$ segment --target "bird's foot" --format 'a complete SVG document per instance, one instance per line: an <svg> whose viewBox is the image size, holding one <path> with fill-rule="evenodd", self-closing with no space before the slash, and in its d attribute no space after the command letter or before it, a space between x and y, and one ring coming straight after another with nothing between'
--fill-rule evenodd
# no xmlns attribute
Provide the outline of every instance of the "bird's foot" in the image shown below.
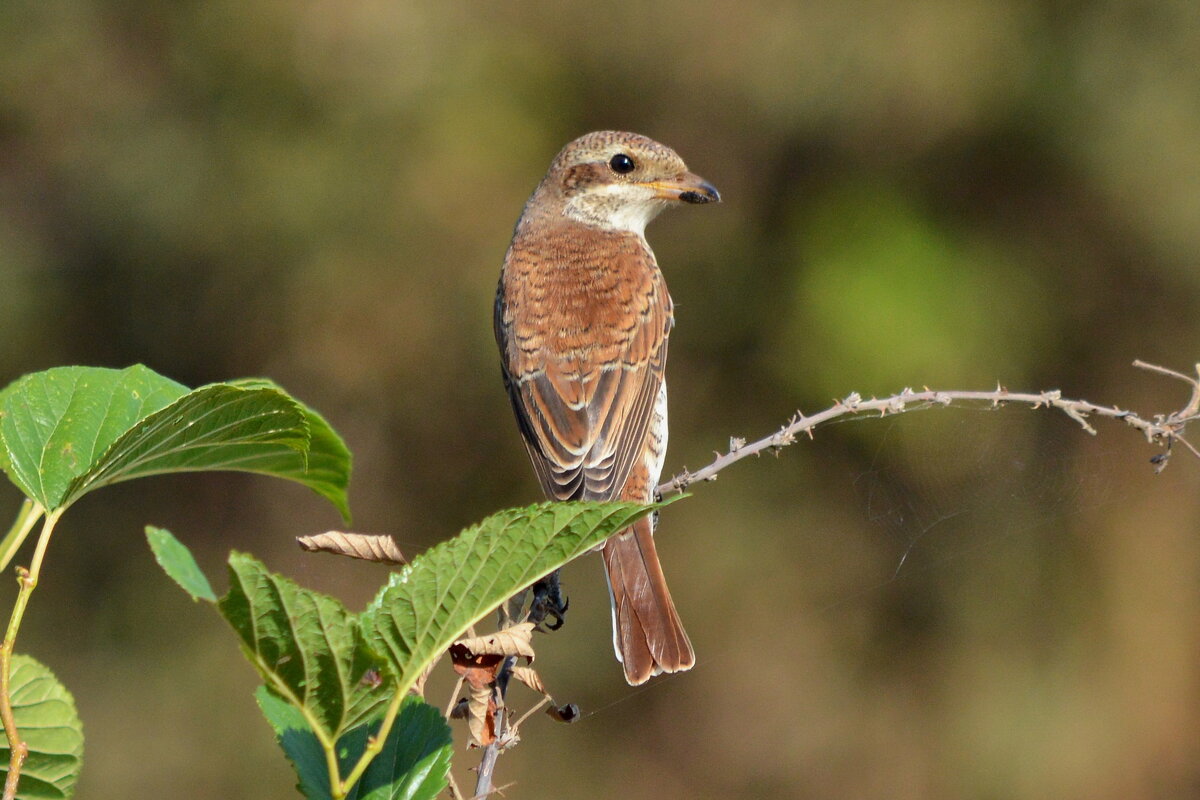
<svg viewBox="0 0 1200 800"><path fill-rule="evenodd" d="M565 622L565 616L569 606L569 599L563 594L558 570L534 583L532 588L533 594L528 619L535 624L536 629L544 631L555 631L561 628Z"/></svg>

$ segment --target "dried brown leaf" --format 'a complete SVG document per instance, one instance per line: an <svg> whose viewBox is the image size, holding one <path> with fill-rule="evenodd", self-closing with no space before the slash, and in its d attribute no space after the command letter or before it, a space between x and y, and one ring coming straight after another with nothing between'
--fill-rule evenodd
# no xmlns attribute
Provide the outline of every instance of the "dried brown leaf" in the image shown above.
<svg viewBox="0 0 1200 800"><path fill-rule="evenodd" d="M576 704L571 703L560 706L556 706L552 705L547 708L546 714L552 718L560 722L571 723L577 721L580 717L580 710Z"/></svg>
<svg viewBox="0 0 1200 800"><path fill-rule="evenodd" d="M336 531L328 531L321 534L297 537L297 541L301 548L310 552L325 552L385 564L406 564L406 560L392 537L385 535L373 535Z"/></svg>
<svg viewBox="0 0 1200 800"><path fill-rule="evenodd" d="M467 746L484 747L491 744L496 740L495 723L495 717L496 707L492 687L477 687L472 685L468 687L468 724L470 739Z"/></svg>
<svg viewBox="0 0 1200 800"><path fill-rule="evenodd" d="M529 667L514 666L511 671L512 676L536 692L549 697L548 693L539 675L533 668Z"/></svg>
<svg viewBox="0 0 1200 800"><path fill-rule="evenodd" d="M496 678L507 657L523 657L532 662L534 655L531 640L534 627L533 623L523 623L489 635L467 637L456 642L448 649L454 670L461 676L468 691L467 714L470 739L469 746L484 747L496 743L495 714L497 709L495 687ZM519 679L544 694L540 679L532 669L515 667L513 673ZM500 747L508 746L509 742L499 742Z"/></svg>
<svg viewBox="0 0 1200 800"><path fill-rule="evenodd" d="M455 643L449 650L454 671L463 677L466 684L473 688L479 688L490 687L494 682L497 674L504 660L505 656L489 654L477 655L471 652L459 643Z"/></svg>
<svg viewBox="0 0 1200 800"><path fill-rule="evenodd" d="M454 648L463 648L473 655L521 656L526 658L531 664L535 656L531 641L534 624L526 622L488 635L464 638L456 642L451 649L453 654Z"/></svg>

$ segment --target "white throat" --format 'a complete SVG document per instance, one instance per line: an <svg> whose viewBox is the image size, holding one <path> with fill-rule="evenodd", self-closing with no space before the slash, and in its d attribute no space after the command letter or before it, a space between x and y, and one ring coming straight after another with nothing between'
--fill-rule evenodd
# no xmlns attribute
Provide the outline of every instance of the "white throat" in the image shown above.
<svg viewBox="0 0 1200 800"><path fill-rule="evenodd" d="M605 229L629 232L644 237L645 226L666 207L667 203L655 196L654 191L648 187L626 184L611 184L606 186L591 188L582 192L569 200L564 208L565 215L584 224Z"/></svg>

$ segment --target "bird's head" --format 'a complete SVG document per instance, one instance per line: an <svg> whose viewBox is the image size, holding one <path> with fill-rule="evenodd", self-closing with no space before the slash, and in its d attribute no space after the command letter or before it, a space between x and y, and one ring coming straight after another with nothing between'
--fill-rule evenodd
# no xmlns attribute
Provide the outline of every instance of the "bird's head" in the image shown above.
<svg viewBox="0 0 1200 800"><path fill-rule="evenodd" d="M684 162L671 148L638 134L613 131L599 131L584 135L565 146L552 163L533 201L561 205L560 213L578 222L603 229L625 231L643 235L646 224L666 207L681 203L701 204L721 201L717 189L689 170Z"/></svg>

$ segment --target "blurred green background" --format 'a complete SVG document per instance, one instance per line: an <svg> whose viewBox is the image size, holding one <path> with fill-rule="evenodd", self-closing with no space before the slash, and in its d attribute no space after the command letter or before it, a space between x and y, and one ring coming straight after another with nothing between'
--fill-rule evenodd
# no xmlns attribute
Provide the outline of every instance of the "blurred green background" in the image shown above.
<svg viewBox="0 0 1200 800"><path fill-rule="evenodd" d="M1152 414L1181 406L1187 386L1130 368L1135 357L1189 371L1200 355L1200 9L1193 0L1062 2L967 0L660 3L412 3L401 0L220 0L205 2L6 0L0 4L0 378L60 364L146 365L191 385L238 376L268 375L326 414L355 452L355 529L393 533L414 553L493 511L538 497L499 379L490 308L499 264L521 205L562 143L597 127L635 130L669 144L725 195L724 205L671 212L649 230L678 306L671 352L671 470L701 466L734 435L756 438L849 392L888 393L905 387L1051 389ZM597 558L565 571L573 609L566 629L538 641L540 669L557 700L578 702L588 716L569 728L536 716L497 773L508 797L1176 798L1200 793L1200 463L1183 451L1156 477L1136 432L1103 422L1095 439L1061 416L1010 408L999 412L949 410L828 427L778 458L739 464L664 514L659 540L665 567L699 655L696 670L631 691L612 658L607 601ZM229 548L254 551L275 568L360 607L384 579L381 569L300 553L291 537L339 525L334 511L300 488L245 475L143 480L89 496L60 527L18 647L49 664L76 695L89 737L78 797L287 798L294 783L250 697L255 678L214 613L189 602L155 568L140 532L146 522L172 528L218 580ZM478 754L462 753L455 770L465 784ZM4 488L0 511L15 513L19 494ZM431 683L431 700L444 704L449 680Z"/></svg>

